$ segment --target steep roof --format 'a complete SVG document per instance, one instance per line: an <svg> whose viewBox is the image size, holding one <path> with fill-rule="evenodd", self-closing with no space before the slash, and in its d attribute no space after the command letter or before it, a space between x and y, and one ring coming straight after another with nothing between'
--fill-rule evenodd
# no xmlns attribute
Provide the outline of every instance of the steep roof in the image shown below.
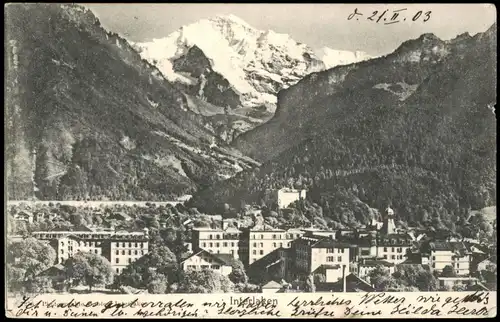
<svg viewBox="0 0 500 322"><path fill-rule="evenodd" d="M312 248L349 248L350 246L349 244L330 239L331 238L325 238L320 240L313 245L312 244Z"/></svg>
<svg viewBox="0 0 500 322"><path fill-rule="evenodd" d="M283 287L277 282L272 280L262 286L262 289L279 289Z"/></svg>
<svg viewBox="0 0 500 322"><path fill-rule="evenodd" d="M218 262L224 265L231 266L235 261L235 259L229 254L215 254L208 251L204 249L200 249L199 251L195 252L184 258L181 262L182 263L191 258L197 256L201 254L203 254L207 255Z"/></svg>

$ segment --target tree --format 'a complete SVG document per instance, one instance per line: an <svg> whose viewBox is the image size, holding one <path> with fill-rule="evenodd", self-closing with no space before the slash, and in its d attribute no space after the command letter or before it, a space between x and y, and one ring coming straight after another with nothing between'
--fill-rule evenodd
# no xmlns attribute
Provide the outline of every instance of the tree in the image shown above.
<svg viewBox="0 0 500 322"><path fill-rule="evenodd" d="M166 293L169 283L168 285L168 280L166 276L162 274L154 274L150 279L147 285L148 292L152 294L162 294Z"/></svg>
<svg viewBox="0 0 500 322"><path fill-rule="evenodd" d="M65 266L68 277L78 282L89 286L89 291L91 292L94 286L112 282L114 274L111 265L107 259L97 254L85 252L79 252L67 260Z"/></svg>
<svg viewBox="0 0 500 322"><path fill-rule="evenodd" d="M188 271L184 273L175 288L175 293L231 293L234 289L234 284L230 281L228 277L222 275L215 271L206 269L201 271Z"/></svg>
<svg viewBox="0 0 500 322"><path fill-rule="evenodd" d="M23 240L9 243L7 249L6 262L8 283L9 289L18 291L28 282L34 279L38 274L52 266L55 262L56 258L56 252L49 244L42 242L34 238L28 238Z"/></svg>
<svg viewBox="0 0 500 322"><path fill-rule="evenodd" d="M441 273L441 277L456 277L457 275L455 271L451 265L446 265L443 269Z"/></svg>
<svg viewBox="0 0 500 322"><path fill-rule="evenodd" d="M238 260L234 260L233 263L232 267L232 271L228 276L229 279L235 284L240 284L238 283L247 284L248 282L248 277L244 268L244 266L242 262Z"/></svg>
<svg viewBox="0 0 500 322"><path fill-rule="evenodd" d="M128 266L123 270L119 278L120 284L130 286L136 288L146 288L147 286L157 274L166 276L167 280L175 280L178 269L178 263L175 255L167 246L160 246L155 248L150 252Z"/></svg>
<svg viewBox="0 0 500 322"><path fill-rule="evenodd" d="M377 265L368 275L370 283L374 286L377 291L387 291L390 289L397 289L400 285L397 283L395 278L390 274L389 270L381 265Z"/></svg>
<svg viewBox="0 0 500 322"><path fill-rule="evenodd" d="M48 277L44 276L38 276L34 278L35 279L29 281L26 285L26 291L32 293L41 294L48 293L52 293L54 292L52 280Z"/></svg>

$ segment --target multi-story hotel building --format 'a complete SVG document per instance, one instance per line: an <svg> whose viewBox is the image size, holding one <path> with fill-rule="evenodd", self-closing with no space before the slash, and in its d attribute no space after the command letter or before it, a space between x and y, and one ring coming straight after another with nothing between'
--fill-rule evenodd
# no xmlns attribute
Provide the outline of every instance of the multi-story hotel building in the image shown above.
<svg viewBox="0 0 500 322"><path fill-rule="evenodd" d="M217 254L231 254L235 259L239 259L240 239L241 231L234 227L229 226L224 223L222 229L202 228L194 228L192 232L192 245L193 251L197 251L203 249L209 252Z"/></svg>
<svg viewBox="0 0 500 322"><path fill-rule="evenodd" d="M303 230L297 229L288 229L290 230L275 229L271 227L262 226L260 227L255 227L246 231L243 237L244 239L244 247L242 251L244 257L244 261L247 265L251 265L260 259L280 248L291 248L291 242L304 234Z"/></svg>
<svg viewBox="0 0 500 322"><path fill-rule="evenodd" d="M406 255L408 251L411 247L413 242L411 237L407 234L390 234L388 235L382 235L377 237L376 248L376 252L375 257L384 259L386 261L395 264L400 264L406 260Z"/></svg>
<svg viewBox="0 0 500 322"><path fill-rule="evenodd" d="M340 242L328 237L320 236L303 236L292 243L292 253L295 258L295 269L300 273L308 275L323 267L329 276L326 276L328 280L335 280L342 277L342 274L346 274L349 270L350 256L350 245Z"/></svg>
<svg viewBox="0 0 500 322"><path fill-rule="evenodd" d="M105 257L110 263L113 269L117 274L121 273L123 269L144 255L148 253L149 245L147 232L125 232L103 231L40 231L32 234L36 239L48 241L56 251L57 255L56 264L61 264L78 252L91 252Z"/></svg>
<svg viewBox="0 0 500 322"><path fill-rule="evenodd" d="M459 276L466 276L470 275L471 252L463 242L434 241L435 242L430 243L430 253L426 255L422 254L422 265L428 265L433 270L440 272L447 266L451 266Z"/></svg>

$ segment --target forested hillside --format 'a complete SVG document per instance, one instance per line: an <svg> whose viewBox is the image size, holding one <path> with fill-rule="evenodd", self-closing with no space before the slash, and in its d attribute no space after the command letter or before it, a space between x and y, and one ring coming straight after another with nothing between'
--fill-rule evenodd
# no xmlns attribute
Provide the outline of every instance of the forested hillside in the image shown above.
<svg viewBox="0 0 500 322"><path fill-rule="evenodd" d="M6 7L6 62L7 66L6 107L6 158L9 198L18 200L32 197L35 189L37 198L49 200L94 199L145 200L168 200L231 176L238 171L253 166L255 162L219 141L205 118L188 110L185 96L162 76L158 70L147 62L122 38L103 29L93 13L79 5L39 4L11 4Z"/></svg>
<svg viewBox="0 0 500 322"><path fill-rule="evenodd" d="M469 209L478 209L496 204L496 120L493 108L496 102L496 23L487 32L473 36L463 35L447 42L428 34L405 43L391 55L361 63L339 67L309 76L294 86L280 93L277 114L270 122L238 137L236 146L265 163L261 168L246 172L206 190L194 197L193 204L209 211L219 211L224 202L238 208L242 199L248 203L260 201L266 189L290 186L309 189L308 199L322 206L324 217L345 224L367 223L372 215L370 208L383 209L390 203L401 220L410 224L432 221L439 226L453 227L463 221Z"/></svg>

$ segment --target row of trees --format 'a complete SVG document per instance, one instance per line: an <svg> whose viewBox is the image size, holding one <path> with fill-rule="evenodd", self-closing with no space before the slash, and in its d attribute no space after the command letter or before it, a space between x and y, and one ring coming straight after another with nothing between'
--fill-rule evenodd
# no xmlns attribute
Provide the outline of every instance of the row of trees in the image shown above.
<svg viewBox="0 0 500 322"><path fill-rule="evenodd" d="M27 238L20 241L10 242L7 249L7 283L9 292L32 292L45 293L57 290L67 290L73 286L82 285L88 286L90 292L97 286L104 286L117 289L123 286L128 286L138 289L146 289L151 293L159 294L168 293L202 293L235 292L251 292L257 290L257 286L248 283L248 278L241 262L235 262L232 273L228 276L224 276L212 270L192 271L184 271L180 268L179 259L167 246L158 246L153 248L151 252L143 256L123 270L120 275L115 275L111 265L105 257L93 253L79 252L64 262L63 272L55 273L46 273L54 265L56 258L56 252L50 245L34 238ZM54 283L59 276L64 280L59 284Z"/></svg>
<svg viewBox="0 0 500 322"><path fill-rule="evenodd" d="M7 282L8 290L12 292L30 292L39 293L54 292L54 285L61 290L68 287L79 285L87 285L91 291L94 286L101 285L105 285L112 282L114 274L111 265L107 259L99 255L92 253L79 252L65 262L62 274L65 282L63 285L55 285L52 279L62 276L51 276L52 273L45 274L49 268L53 267L57 255L55 250L48 244L33 238L27 238L20 241L10 242L7 248L6 268L7 270Z"/></svg>

